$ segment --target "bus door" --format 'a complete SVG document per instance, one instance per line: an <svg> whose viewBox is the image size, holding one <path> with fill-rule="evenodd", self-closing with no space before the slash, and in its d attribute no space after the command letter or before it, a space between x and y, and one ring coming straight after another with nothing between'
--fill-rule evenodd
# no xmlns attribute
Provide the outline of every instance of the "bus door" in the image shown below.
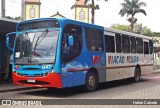
<svg viewBox="0 0 160 108"><path fill-rule="evenodd" d="M115 46L116 48L115 43L115 33L105 31L105 37L106 51L106 68L107 66L106 73L106 81L110 81L116 79L114 78L118 79L119 74L115 71L117 70L112 67L119 65L118 64L114 64L113 59L115 57L120 56L119 53L116 53Z"/></svg>
<svg viewBox="0 0 160 108"><path fill-rule="evenodd" d="M153 63L151 63L152 56L149 54L149 40L143 39L144 58L143 58L143 62L145 66L142 67L145 67L148 66ZM145 72L145 73L147 72L148 74L150 71L149 71L150 69L147 69L147 68L142 68L142 72ZM145 70L144 70L145 69ZM143 74L143 73L142 74Z"/></svg>

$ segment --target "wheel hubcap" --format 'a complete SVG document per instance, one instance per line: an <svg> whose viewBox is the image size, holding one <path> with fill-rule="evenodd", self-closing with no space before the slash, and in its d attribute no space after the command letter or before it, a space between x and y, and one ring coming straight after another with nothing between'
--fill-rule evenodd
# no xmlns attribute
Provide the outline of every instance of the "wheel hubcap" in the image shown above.
<svg viewBox="0 0 160 108"><path fill-rule="evenodd" d="M88 85L89 85L93 87L95 86L95 82L96 82L94 77L92 76L90 76L88 81Z"/></svg>

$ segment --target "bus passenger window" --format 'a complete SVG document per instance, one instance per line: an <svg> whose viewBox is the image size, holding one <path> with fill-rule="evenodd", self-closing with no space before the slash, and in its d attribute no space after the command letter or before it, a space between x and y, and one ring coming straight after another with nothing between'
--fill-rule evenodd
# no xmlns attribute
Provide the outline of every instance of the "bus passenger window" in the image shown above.
<svg viewBox="0 0 160 108"><path fill-rule="evenodd" d="M153 41L150 40L149 43L149 47L150 51L149 49L151 55L153 52Z"/></svg>
<svg viewBox="0 0 160 108"><path fill-rule="evenodd" d="M64 31L63 29L62 43L61 47L62 45L61 51L62 63L64 63L69 62L73 60L80 55L82 48L82 30L80 26L74 25L68 24L70 25L65 26ZM69 35L73 36L74 41L73 46L69 46L68 43L68 36L71 36Z"/></svg>
<svg viewBox="0 0 160 108"><path fill-rule="evenodd" d="M95 51L102 52L103 50L103 43L102 32L99 30L90 28L86 28L85 30L86 44L89 51Z"/></svg>
<svg viewBox="0 0 160 108"><path fill-rule="evenodd" d="M142 39L138 38L136 38L136 46L137 50L136 48L137 52L138 53L143 53L143 44Z"/></svg>
<svg viewBox="0 0 160 108"><path fill-rule="evenodd" d="M115 45L114 36L105 35L106 48L106 52L115 52Z"/></svg>
<svg viewBox="0 0 160 108"><path fill-rule="evenodd" d="M131 53L136 53L136 42L135 37L130 37L131 50Z"/></svg>
<svg viewBox="0 0 160 108"><path fill-rule="evenodd" d="M149 47L148 42L144 42L144 54L149 54Z"/></svg>
<svg viewBox="0 0 160 108"><path fill-rule="evenodd" d="M122 35L122 51L125 53L130 53L130 43L129 36L125 35Z"/></svg>
<svg viewBox="0 0 160 108"><path fill-rule="evenodd" d="M116 49L117 53L121 53L122 51L121 42L122 44L121 39L121 35L119 34L114 35L116 36Z"/></svg>

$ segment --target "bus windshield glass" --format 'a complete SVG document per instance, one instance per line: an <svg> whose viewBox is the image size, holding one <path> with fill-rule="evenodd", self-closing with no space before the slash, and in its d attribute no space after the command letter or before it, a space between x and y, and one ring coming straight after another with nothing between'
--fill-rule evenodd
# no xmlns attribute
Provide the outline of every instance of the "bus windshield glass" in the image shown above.
<svg viewBox="0 0 160 108"><path fill-rule="evenodd" d="M23 34L17 35L16 40L15 51L14 56L15 64L37 64L54 63L55 61L55 57L56 53L57 43L59 32L59 30L51 30L45 29L44 31L38 32L26 32Z"/></svg>

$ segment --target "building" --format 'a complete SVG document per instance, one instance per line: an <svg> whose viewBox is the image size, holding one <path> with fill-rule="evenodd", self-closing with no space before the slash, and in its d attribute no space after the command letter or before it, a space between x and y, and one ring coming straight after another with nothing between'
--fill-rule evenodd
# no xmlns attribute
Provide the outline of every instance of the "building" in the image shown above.
<svg viewBox="0 0 160 108"><path fill-rule="evenodd" d="M80 21L84 22L89 23L89 6L85 5L84 0L79 0L75 3L76 4L71 7L71 8L74 15L74 20Z"/></svg>
<svg viewBox="0 0 160 108"><path fill-rule="evenodd" d="M49 17L58 18L65 18L65 16L61 15L57 10L57 13Z"/></svg>
<svg viewBox="0 0 160 108"><path fill-rule="evenodd" d="M40 0L24 0L22 6L22 14L23 18L22 16L23 19L21 20L28 20L36 18L40 18L40 7L41 3Z"/></svg>
<svg viewBox="0 0 160 108"><path fill-rule="evenodd" d="M0 82L2 82L2 80L11 78L11 73L10 60L11 51L6 48L6 35L11 32L15 32L16 31L16 27L17 23L19 23L18 21L10 19L2 18L0 18ZM13 45L13 38L11 38L10 41L11 43L9 44Z"/></svg>

